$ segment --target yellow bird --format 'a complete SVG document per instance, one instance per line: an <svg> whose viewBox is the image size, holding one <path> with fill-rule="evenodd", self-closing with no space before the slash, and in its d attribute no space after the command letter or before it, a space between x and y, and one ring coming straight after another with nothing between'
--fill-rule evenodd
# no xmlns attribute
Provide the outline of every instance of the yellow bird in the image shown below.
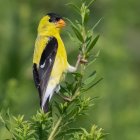
<svg viewBox="0 0 140 140"><path fill-rule="evenodd" d="M67 60L67 54L62 40L60 36L60 29L65 26L65 22L62 17L54 13L49 13L41 19L41 20L38 27L38 34L36 39L34 52L33 61L33 75L36 87L37 87L39 93L40 101L40 105L42 109L45 112L49 111L48 110L48 104L54 92L58 92L60 88L59 84L60 82L61 77L64 72L74 72L77 68L70 65L69 64Z"/></svg>

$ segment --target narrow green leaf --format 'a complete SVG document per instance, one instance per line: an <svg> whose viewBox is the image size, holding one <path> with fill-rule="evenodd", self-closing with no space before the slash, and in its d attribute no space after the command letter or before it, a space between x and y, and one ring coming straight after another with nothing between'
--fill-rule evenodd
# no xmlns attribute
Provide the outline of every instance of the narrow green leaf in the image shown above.
<svg viewBox="0 0 140 140"><path fill-rule="evenodd" d="M70 116L73 116L73 114L75 111L75 106L76 106L74 102L72 102L68 107L66 111L67 111L66 114L67 114L66 119L68 117L69 120Z"/></svg>
<svg viewBox="0 0 140 140"><path fill-rule="evenodd" d="M9 108L6 112L6 116L10 119L10 113Z"/></svg>
<svg viewBox="0 0 140 140"><path fill-rule="evenodd" d="M76 27L72 25L72 28L77 38L82 42L83 42L83 38L80 32Z"/></svg>
<svg viewBox="0 0 140 140"><path fill-rule="evenodd" d="M75 23L80 30L82 27L81 23L77 20L75 20Z"/></svg>
<svg viewBox="0 0 140 140"><path fill-rule="evenodd" d="M76 36L79 40L79 41L83 42L83 38L79 28L70 20L67 18L66 18L71 24L73 30Z"/></svg>
<svg viewBox="0 0 140 140"><path fill-rule="evenodd" d="M1 115L0 113L0 123L1 121L4 125L5 123L5 122L2 116Z"/></svg>
<svg viewBox="0 0 140 140"><path fill-rule="evenodd" d="M83 90L84 92L88 90L96 85L102 80L104 79L102 78L100 78L100 79L96 81L96 82L85 88L83 88Z"/></svg>
<svg viewBox="0 0 140 140"><path fill-rule="evenodd" d="M98 58L100 54L100 50L96 53L95 58Z"/></svg>
<svg viewBox="0 0 140 140"><path fill-rule="evenodd" d="M93 31L98 25L101 21L103 18L100 18L92 28L91 30Z"/></svg>
<svg viewBox="0 0 140 140"><path fill-rule="evenodd" d="M96 58L92 58L94 59L90 61L87 66L86 69L96 61Z"/></svg>
<svg viewBox="0 0 140 140"><path fill-rule="evenodd" d="M87 36L86 41L87 47L89 45L91 38L92 40L92 35L88 35L90 36Z"/></svg>
<svg viewBox="0 0 140 140"><path fill-rule="evenodd" d="M74 4L73 3L69 3L65 5L71 6L79 15L80 13L80 8Z"/></svg>
<svg viewBox="0 0 140 140"><path fill-rule="evenodd" d="M0 115L0 122L2 122L5 128L10 132L10 128L9 128L7 123L3 118L1 114Z"/></svg>
<svg viewBox="0 0 140 140"><path fill-rule="evenodd" d="M99 50L96 55L91 59L93 60L90 60L86 68L86 69L95 62L98 57L99 57L100 51L101 50Z"/></svg>
<svg viewBox="0 0 140 140"><path fill-rule="evenodd" d="M95 1L96 0L91 0L88 5L87 7L90 7Z"/></svg>
<svg viewBox="0 0 140 140"><path fill-rule="evenodd" d="M89 45L88 47L87 45L87 49L86 53L90 52L93 48L97 42L99 38L99 35L97 35L91 42Z"/></svg>
<svg viewBox="0 0 140 140"><path fill-rule="evenodd" d="M97 73L95 70L88 76L89 78L93 76Z"/></svg>
<svg viewBox="0 0 140 140"><path fill-rule="evenodd" d="M61 85L60 86L60 92L64 93L67 92L69 91L64 87Z"/></svg>
<svg viewBox="0 0 140 140"><path fill-rule="evenodd" d="M91 83L95 80L96 76L96 71L95 71L88 77L90 78L87 78L84 82L85 85L87 85Z"/></svg>
<svg viewBox="0 0 140 140"><path fill-rule="evenodd" d="M89 9L86 9L86 11L84 19L84 24L86 24L87 23L89 19L90 11Z"/></svg>

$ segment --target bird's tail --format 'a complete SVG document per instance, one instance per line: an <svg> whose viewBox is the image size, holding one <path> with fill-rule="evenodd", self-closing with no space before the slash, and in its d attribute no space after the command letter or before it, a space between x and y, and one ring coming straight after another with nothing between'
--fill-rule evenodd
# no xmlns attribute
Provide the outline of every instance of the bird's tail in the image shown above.
<svg viewBox="0 0 140 140"><path fill-rule="evenodd" d="M43 113L47 113L49 110L49 98L48 98L45 103L43 107L42 105L42 110L45 112Z"/></svg>
<svg viewBox="0 0 140 140"><path fill-rule="evenodd" d="M49 110L49 102L55 90L56 86L57 85L50 85L48 84L47 88L43 97L42 96L42 100L41 107L44 112L48 112Z"/></svg>

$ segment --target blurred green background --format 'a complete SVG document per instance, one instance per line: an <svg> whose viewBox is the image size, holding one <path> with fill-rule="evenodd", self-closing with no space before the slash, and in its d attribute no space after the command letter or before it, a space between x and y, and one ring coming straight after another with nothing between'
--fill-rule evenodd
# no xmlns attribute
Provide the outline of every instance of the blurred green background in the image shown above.
<svg viewBox="0 0 140 140"><path fill-rule="evenodd" d="M97 69L98 75L104 78L104 80L90 91L90 96L99 96L100 98L96 101L95 106L90 109L88 117L79 118L77 123L81 126L85 126L88 128L94 123L106 130L104 131L110 134L107 137L108 140L140 140L140 17L139 15L140 11L139 4L140 6L140 1L128 0L98 0L91 8L91 20L89 25L94 24L99 18L104 17L100 25L96 28L95 32L101 34L101 37L96 46L101 50L100 56L90 69ZM30 0L26 1L22 0L0 0L0 109L6 110L9 108L13 115L24 114L27 118L36 113L36 111L39 107L38 93L34 86L32 75L32 58L38 23L41 17L47 13L52 11L69 18L73 19L78 16L73 14L73 10L64 5L69 2L80 3L80 1L68 0L55 0L51 1L47 0ZM73 65L75 61L78 49L70 40L66 32L67 27L62 34L68 53L69 60ZM7 132L0 124L0 140L1 140L7 136ZM75 59L70 58L72 53L75 53Z"/></svg>

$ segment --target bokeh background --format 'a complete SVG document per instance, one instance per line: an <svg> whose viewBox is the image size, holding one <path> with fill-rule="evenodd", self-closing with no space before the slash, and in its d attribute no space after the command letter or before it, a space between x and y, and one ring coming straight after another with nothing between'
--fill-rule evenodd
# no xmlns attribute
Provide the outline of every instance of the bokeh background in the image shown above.
<svg viewBox="0 0 140 140"><path fill-rule="evenodd" d="M140 11L139 4L140 6L140 1L128 0L98 0L91 8L91 18L89 26L97 22L102 17L104 17L100 25L96 28L95 33L101 34L101 36L97 46L101 51L100 56L93 65L92 68L97 70L99 76L103 77L105 79L90 91L90 96L100 96L96 101L95 106L90 109L88 117L79 118L78 125L89 128L94 123L103 128L108 135L107 140L140 140L140 17L139 15ZM47 13L53 11L71 19L77 18L77 15L73 13L72 9L68 8L65 4L70 2L79 3L81 1L71 0L52 0L54 1L46 0L27 0L29 1L21 0L0 0L0 109L7 111L8 107L13 115L24 114L26 118L30 118L30 116L36 113L36 111L39 107L37 90L35 89L32 76L32 58L38 23L41 17ZM78 49L70 40L66 32L67 28L65 28L65 31L61 33L66 46L68 53L69 60L73 65L75 61ZM1 140L7 137L7 131L0 124L0 140ZM75 54L75 58L71 59L71 54Z"/></svg>

